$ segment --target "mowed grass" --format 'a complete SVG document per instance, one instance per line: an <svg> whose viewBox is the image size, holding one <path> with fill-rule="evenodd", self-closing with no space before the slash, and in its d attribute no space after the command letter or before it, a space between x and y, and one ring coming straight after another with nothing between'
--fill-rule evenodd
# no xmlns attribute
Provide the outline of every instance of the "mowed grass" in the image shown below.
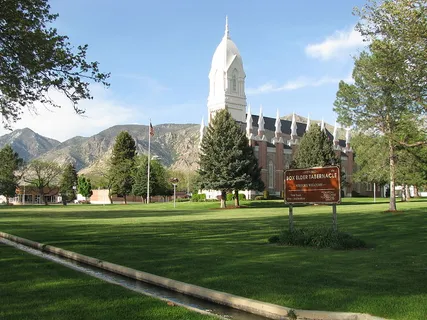
<svg viewBox="0 0 427 320"><path fill-rule="evenodd" d="M5 320L44 319L71 319L109 319L113 320L122 319L151 319L155 320L174 319L181 319L206 320L215 318L199 314L178 306L168 306L165 302L133 292L118 286L107 283L62 266L31 255L10 247L0 244L0 319Z"/></svg>
<svg viewBox="0 0 427 320"><path fill-rule="evenodd" d="M378 199L379 203L373 204L371 199L344 199L344 203L338 206L338 225L340 230L349 232L373 245L371 249L349 251L319 250L311 248L286 247L267 244L267 239L288 226L287 211L282 202L247 202L247 208L218 210L218 203L178 203L175 210L172 203L161 204L97 206L93 205L16 207L1 207L0 212L0 230L36 241L49 244L151 273L229 293L299 309L362 312L393 319L427 319L427 201L421 200L398 204L399 213L386 213L388 206L385 199ZM306 206L294 208L295 225L300 226L331 225L331 206Z"/></svg>

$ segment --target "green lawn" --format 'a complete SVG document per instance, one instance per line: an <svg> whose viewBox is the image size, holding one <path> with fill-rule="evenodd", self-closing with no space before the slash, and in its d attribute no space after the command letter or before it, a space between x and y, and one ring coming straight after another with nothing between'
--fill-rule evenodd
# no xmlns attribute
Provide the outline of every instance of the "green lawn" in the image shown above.
<svg viewBox="0 0 427 320"><path fill-rule="evenodd" d="M28 254L0 243L0 319L5 320L44 319L71 319L98 319L102 320L109 319L113 320L122 319L150 319L154 320L179 319L207 320L216 318L202 315L177 306L168 306L165 302L136 293L131 291L99 280L62 266Z"/></svg>
<svg viewBox="0 0 427 320"><path fill-rule="evenodd" d="M259 202L247 203L248 208L219 210L217 203L177 203L177 208L173 210L173 204L127 205L102 206L88 205L65 206L0 207L0 230L32 240L49 244L144 271L186 282L255 299L299 309L363 312L394 319L426 319L427 310L427 201L423 200L397 204L401 213L386 213L388 206L384 199L378 199L380 203L372 204L372 199L345 199L343 205L338 206L338 225L340 230L347 231L373 245L372 249L349 251L319 250L310 248L282 247L267 244L268 237L278 233L281 228L287 227L287 209L279 202ZM308 206L294 208L296 226L328 225L332 222L330 206ZM6 266L2 263L2 271Z"/></svg>

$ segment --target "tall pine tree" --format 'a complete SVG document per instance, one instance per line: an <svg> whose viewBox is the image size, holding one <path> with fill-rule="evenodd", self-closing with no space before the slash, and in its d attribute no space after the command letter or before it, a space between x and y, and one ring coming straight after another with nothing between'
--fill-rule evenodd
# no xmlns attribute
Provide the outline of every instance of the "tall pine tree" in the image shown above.
<svg viewBox="0 0 427 320"><path fill-rule="evenodd" d="M69 163L65 167L61 177L60 184L60 191L62 199L63 204L66 205L68 201L72 201L72 200L76 199L76 193L77 181L78 179L76 170L73 164Z"/></svg>
<svg viewBox="0 0 427 320"><path fill-rule="evenodd" d="M134 140L128 132L122 130L116 138L112 154L110 171L112 179L112 193L115 194L122 195L126 204L127 200L126 196L132 192L133 181L135 165L136 145Z"/></svg>
<svg viewBox="0 0 427 320"><path fill-rule="evenodd" d="M0 176L0 194L5 196L7 203L9 197L15 196L16 190L18 186L19 176L17 175L17 171L22 163L22 159L19 157L18 153L14 152L10 145L5 145L0 151L0 161L1 165Z"/></svg>
<svg viewBox="0 0 427 320"><path fill-rule="evenodd" d="M201 182L201 187L205 189L221 190L221 208L225 208L226 204L226 192L231 191L238 192L238 190L246 189L255 190L261 190L265 187L261 180L260 169L256 158L245 134L238 125L227 110L218 111L211 122L203 138L201 146L199 163L200 167L199 171ZM238 195L237 198L237 206L238 204Z"/></svg>
<svg viewBox="0 0 427 320"><path fill-rule="evenodd" d="M315 125L310 127L310 129L302 138L295 157L292 164L292 167L297 168L321 167L333 165L340 165L340 161L333 150L333 146L327 135L319 126Z"/></svg>

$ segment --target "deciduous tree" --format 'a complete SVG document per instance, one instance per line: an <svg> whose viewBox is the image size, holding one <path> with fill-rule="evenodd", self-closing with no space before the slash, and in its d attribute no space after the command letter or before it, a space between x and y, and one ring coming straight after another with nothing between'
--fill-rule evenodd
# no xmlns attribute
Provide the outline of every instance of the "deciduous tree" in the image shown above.
<svg viewBox="0 0 427 320"><path fill-rule="evenodd" d="M61 174L61 168L56 163L52 162L45 161L39 160L33 160L29 162L25 169L24 176L24 181L28 183L37 188L40 197L40 201L44 201L44 205L48 205L48 202L46 196L50 194L57 187L59 183L59 178Z"/></svg>
<svg viewBox="0 0 427 320"><path fill-rule="evenodd" d="M3 125L8 127L19 118L20 114L29 109L35 110L34 103L38 101L55 107L61 107L49 97L49 90L54 89L64 94L71 102L76 112L80 114L85 111L78 107L78 102L83 99L90 99L89 82L99 82L108 86L107 80L110 74L100 73L98 62L87 62L86 57L88 45L73 47L66 36L60 35L51 25L59 15L50 13L50 7L47 0L0 0L0 109Z"/></svg>
<svg viewBox="0 0 427 320"><path fill-rule="evenodd" d="M370 132L383 134L387 140L390 171L390 196L389 211L396 211L395 191L396 171L396 142L398 138L397 133L401 124L401 119L408 115L408 108L413 103L404 92L403 88L399 86L399 81L395 81L400 78L402 60L399 52L395 50L394 45L384 41L376 40L369 46L370 52L362 52L355 62L353 73L354 84L350 84L340 81L334 108L338 115L338 121L346 125L353 125L362 131L370 130Z"/></svg>

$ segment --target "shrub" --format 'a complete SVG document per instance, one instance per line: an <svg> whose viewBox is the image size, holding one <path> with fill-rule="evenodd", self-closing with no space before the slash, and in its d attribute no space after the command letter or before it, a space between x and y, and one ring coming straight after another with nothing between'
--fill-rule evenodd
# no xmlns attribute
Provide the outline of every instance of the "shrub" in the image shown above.
<svg viewBox="0 0 427 320"><path fill-rule="evenodd" d="M264 200L264 196L255 196L255 199L253 200Z"/></svg>
<svg viewBox="0 0 427 320"><path fill-rule="evenodd" d="M268 200L270 198L269 193L269 191L268 190L264 190L263 194L264 198L264 199Z"/></svg>
<svg viewBox="0 0 427 320"><path fill-rule="evenodd" d="M206 201L206 194L203 194L193 193L191 199L192 202L202 202Z"/></svg>
<svg viewBox="0 0 427 320"><path fill-rule="evenodd" d="M273 236L268 239L269 243L278 243L283 245L302 246L306 246L318 248L329 248L341 250L349 249L366 248L367 246L363 240L355 238L350 234L343 232L337 232L330 228L322 227L315 227L311 228L297 228L292 231L287 230L283 231L277 236Z"/></svg>

